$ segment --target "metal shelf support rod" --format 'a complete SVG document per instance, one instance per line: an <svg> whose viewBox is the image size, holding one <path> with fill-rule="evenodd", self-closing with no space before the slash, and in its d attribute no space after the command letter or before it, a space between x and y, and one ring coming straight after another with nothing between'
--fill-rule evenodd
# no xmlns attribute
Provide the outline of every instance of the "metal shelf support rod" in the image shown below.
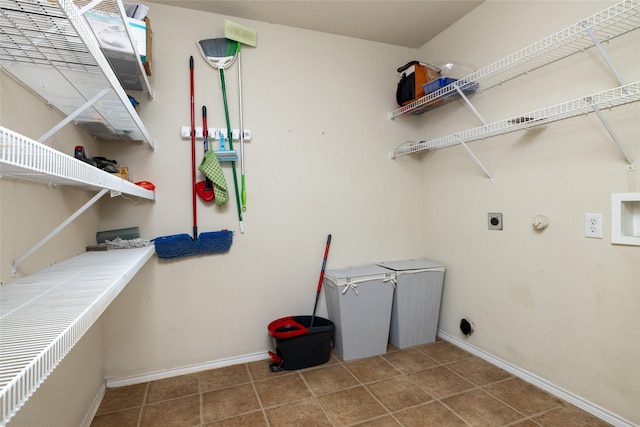
<svg viewBox="0 0 640 427"><path fill-rule="evenodd" d="M591 28L587 26L587 22L583 20L582 25L594 43L594 44L615 76L618 81L620 86L625 86L626 84L617 70L615 66L605 50Z"/></svg>
<svg viewBox="0 0 640 427"><path fill-rule="evenodd" d="M94 104L112 90L108 87L105 88L78 108L72 113L66 117L39 138L38 137L37 141L42 143L59 130L67 124L71 122L72 120Z"/></svg>
<svg viewBox="0 0 640 427"><path fill-rule="evenodd" d="M633 170L635 169L633 160L626 150L624 146L601 112L599 108L595 105L593 105L592 108L614 141L622 155L624 156L628 164L628 170Z"/></svg>
<svg viewBox="0 0 640 427"><path fill-rule="evenodd" d="M493 177L480 161L477 156L473 153L461 137L460 139L460 143L463 147L476 163L484 172L488 177L491 183L492 181L493 183Z"/></svg>
<svg viewBox="0 0 640 427"><path fill-rule="evenodd" d="M485 126L489 125L486 122L464 93L460 88L458 85L454 85L457 92L471 109L474 113L484 125Z"/></svg>
<svg viewBox="0 0 640 427"><path fill-rule="evenodd" d="M103 189L96 194L93 198L86 203L39 242L18 259L12 263L12 278L17 274L17 268L32 255L46 243L68 225L95 203L110 190L107 189Z"/></svg>

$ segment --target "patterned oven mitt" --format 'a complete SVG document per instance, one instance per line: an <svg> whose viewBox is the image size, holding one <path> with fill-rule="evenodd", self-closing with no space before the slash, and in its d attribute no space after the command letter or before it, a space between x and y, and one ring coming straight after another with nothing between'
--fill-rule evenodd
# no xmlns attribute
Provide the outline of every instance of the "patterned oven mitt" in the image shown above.
<svg viewBox="0 0 640 427"><path fill-rule="evenodd" d="M206 177L210 179L214 187L215 201L216 205L221 206L225 204L229 199L227 184L219 161L214 151L209 149L204 155L202 162L198 168Z"/></svg>

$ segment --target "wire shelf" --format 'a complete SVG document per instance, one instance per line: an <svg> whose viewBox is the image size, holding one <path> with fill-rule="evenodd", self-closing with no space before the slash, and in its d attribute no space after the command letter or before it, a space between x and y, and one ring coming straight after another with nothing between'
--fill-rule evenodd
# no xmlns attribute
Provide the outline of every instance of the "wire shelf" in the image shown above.
<svg viewBox="0 0 640 427"><path fill-rule="evenodd" d="M442 104L442 99L457 94L457 88L471 83L479 84L479 90L484 91L512 79L582 51L595 45L589 31L600 41L608 41L640 27L640 0L625 0L565 29L520 50L473 73L457 81L406 105L389 112L390 119L409 113L420 113Z"/></svg>
<svg viewBox="0 0 640 427"><path fill-rule="evenodd" d="M51 184L78 187L89 190L97 190L106 189L147 199L154 200L155 192L143 188L112 174L103 171L95 167L26 137L0 126L0 176L16 178Z"/></svg>
<svg viewBox="0 0 640 427"><path fill-rule="evenodd" d="M0 348L0 425L4 426L24 404L109 305L154 253L154 246L144 248L115 250L100 252L88 252L59 263L37 273L0 286L0 334L2 341Z"/></svg>
<svg viewBox="0 0 640 427"><path fill-rule="evenodd" d="M153 147L154 142L131 104L128 97L102 51L95 36L86 21L79 13L78 8L87 5L87 0L79 0L75 3L70 0L43 1L39 0L0 0L0 67L57 109L66 116L74 116L74 121L88 133L103 140L145 141ZM120 16L121 0L106 0L99 3L99 7ZM108 92L83 111L77 110L107 88ZM151 94L151 88L147 87L147 91Z"/></svg>
<svg viewBox="0 0 640 427"><path fill-rule="evenodd" d="M443 137L396 148L391 153L392 158L421 151L438 149L491 137L549 123L583 114L594 112L594 107L603 109L615 107L640 100L640 81L594 94L553 106L519 115L483 126L470 129Z"/></svg>

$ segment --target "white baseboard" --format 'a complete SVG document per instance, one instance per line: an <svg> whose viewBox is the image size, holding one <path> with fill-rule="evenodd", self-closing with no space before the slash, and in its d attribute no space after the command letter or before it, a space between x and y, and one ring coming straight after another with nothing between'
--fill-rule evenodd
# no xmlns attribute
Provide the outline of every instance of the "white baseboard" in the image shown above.
<svg viewBox="0 0 640 427"><path fill-rule="evenodd" d="M103 384L100 388L82 424L81 423L81 427L90 427L91 424L98 410L102 400L106 392L106 386Z"/></svg>
<svg viewBox="0 0 640 427"><path fill-rule="evenodd" d="M617 427L640 427L636 424L624 419L617 415L562 388L557 386L545 379L490 354L460 339L441 330L438 330L438 337L469 352L527 382L532 384L549 393L613 425Z"/></svg>
<svg viewBox="0 0 640 427"><path fill-rule="evenodd" d="M262 352L245 355L192 365L171 369L127 377L108 379L106 381L106 388L112 388L119 387L148 382L197 372L205 370L235 365L245 363L268 359L268 354L266 350Z"/></svg>

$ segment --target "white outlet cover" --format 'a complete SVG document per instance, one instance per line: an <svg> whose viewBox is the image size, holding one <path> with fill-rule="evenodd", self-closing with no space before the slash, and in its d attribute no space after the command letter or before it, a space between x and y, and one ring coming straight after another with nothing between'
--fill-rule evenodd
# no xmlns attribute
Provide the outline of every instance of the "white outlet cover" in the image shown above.
<svg viewBox="0 0 640 427"><path fill-rule="evenodd" d="M585 213L585 237L590 238L603 238L602 223L602 214L598 213Z"/></svg>

